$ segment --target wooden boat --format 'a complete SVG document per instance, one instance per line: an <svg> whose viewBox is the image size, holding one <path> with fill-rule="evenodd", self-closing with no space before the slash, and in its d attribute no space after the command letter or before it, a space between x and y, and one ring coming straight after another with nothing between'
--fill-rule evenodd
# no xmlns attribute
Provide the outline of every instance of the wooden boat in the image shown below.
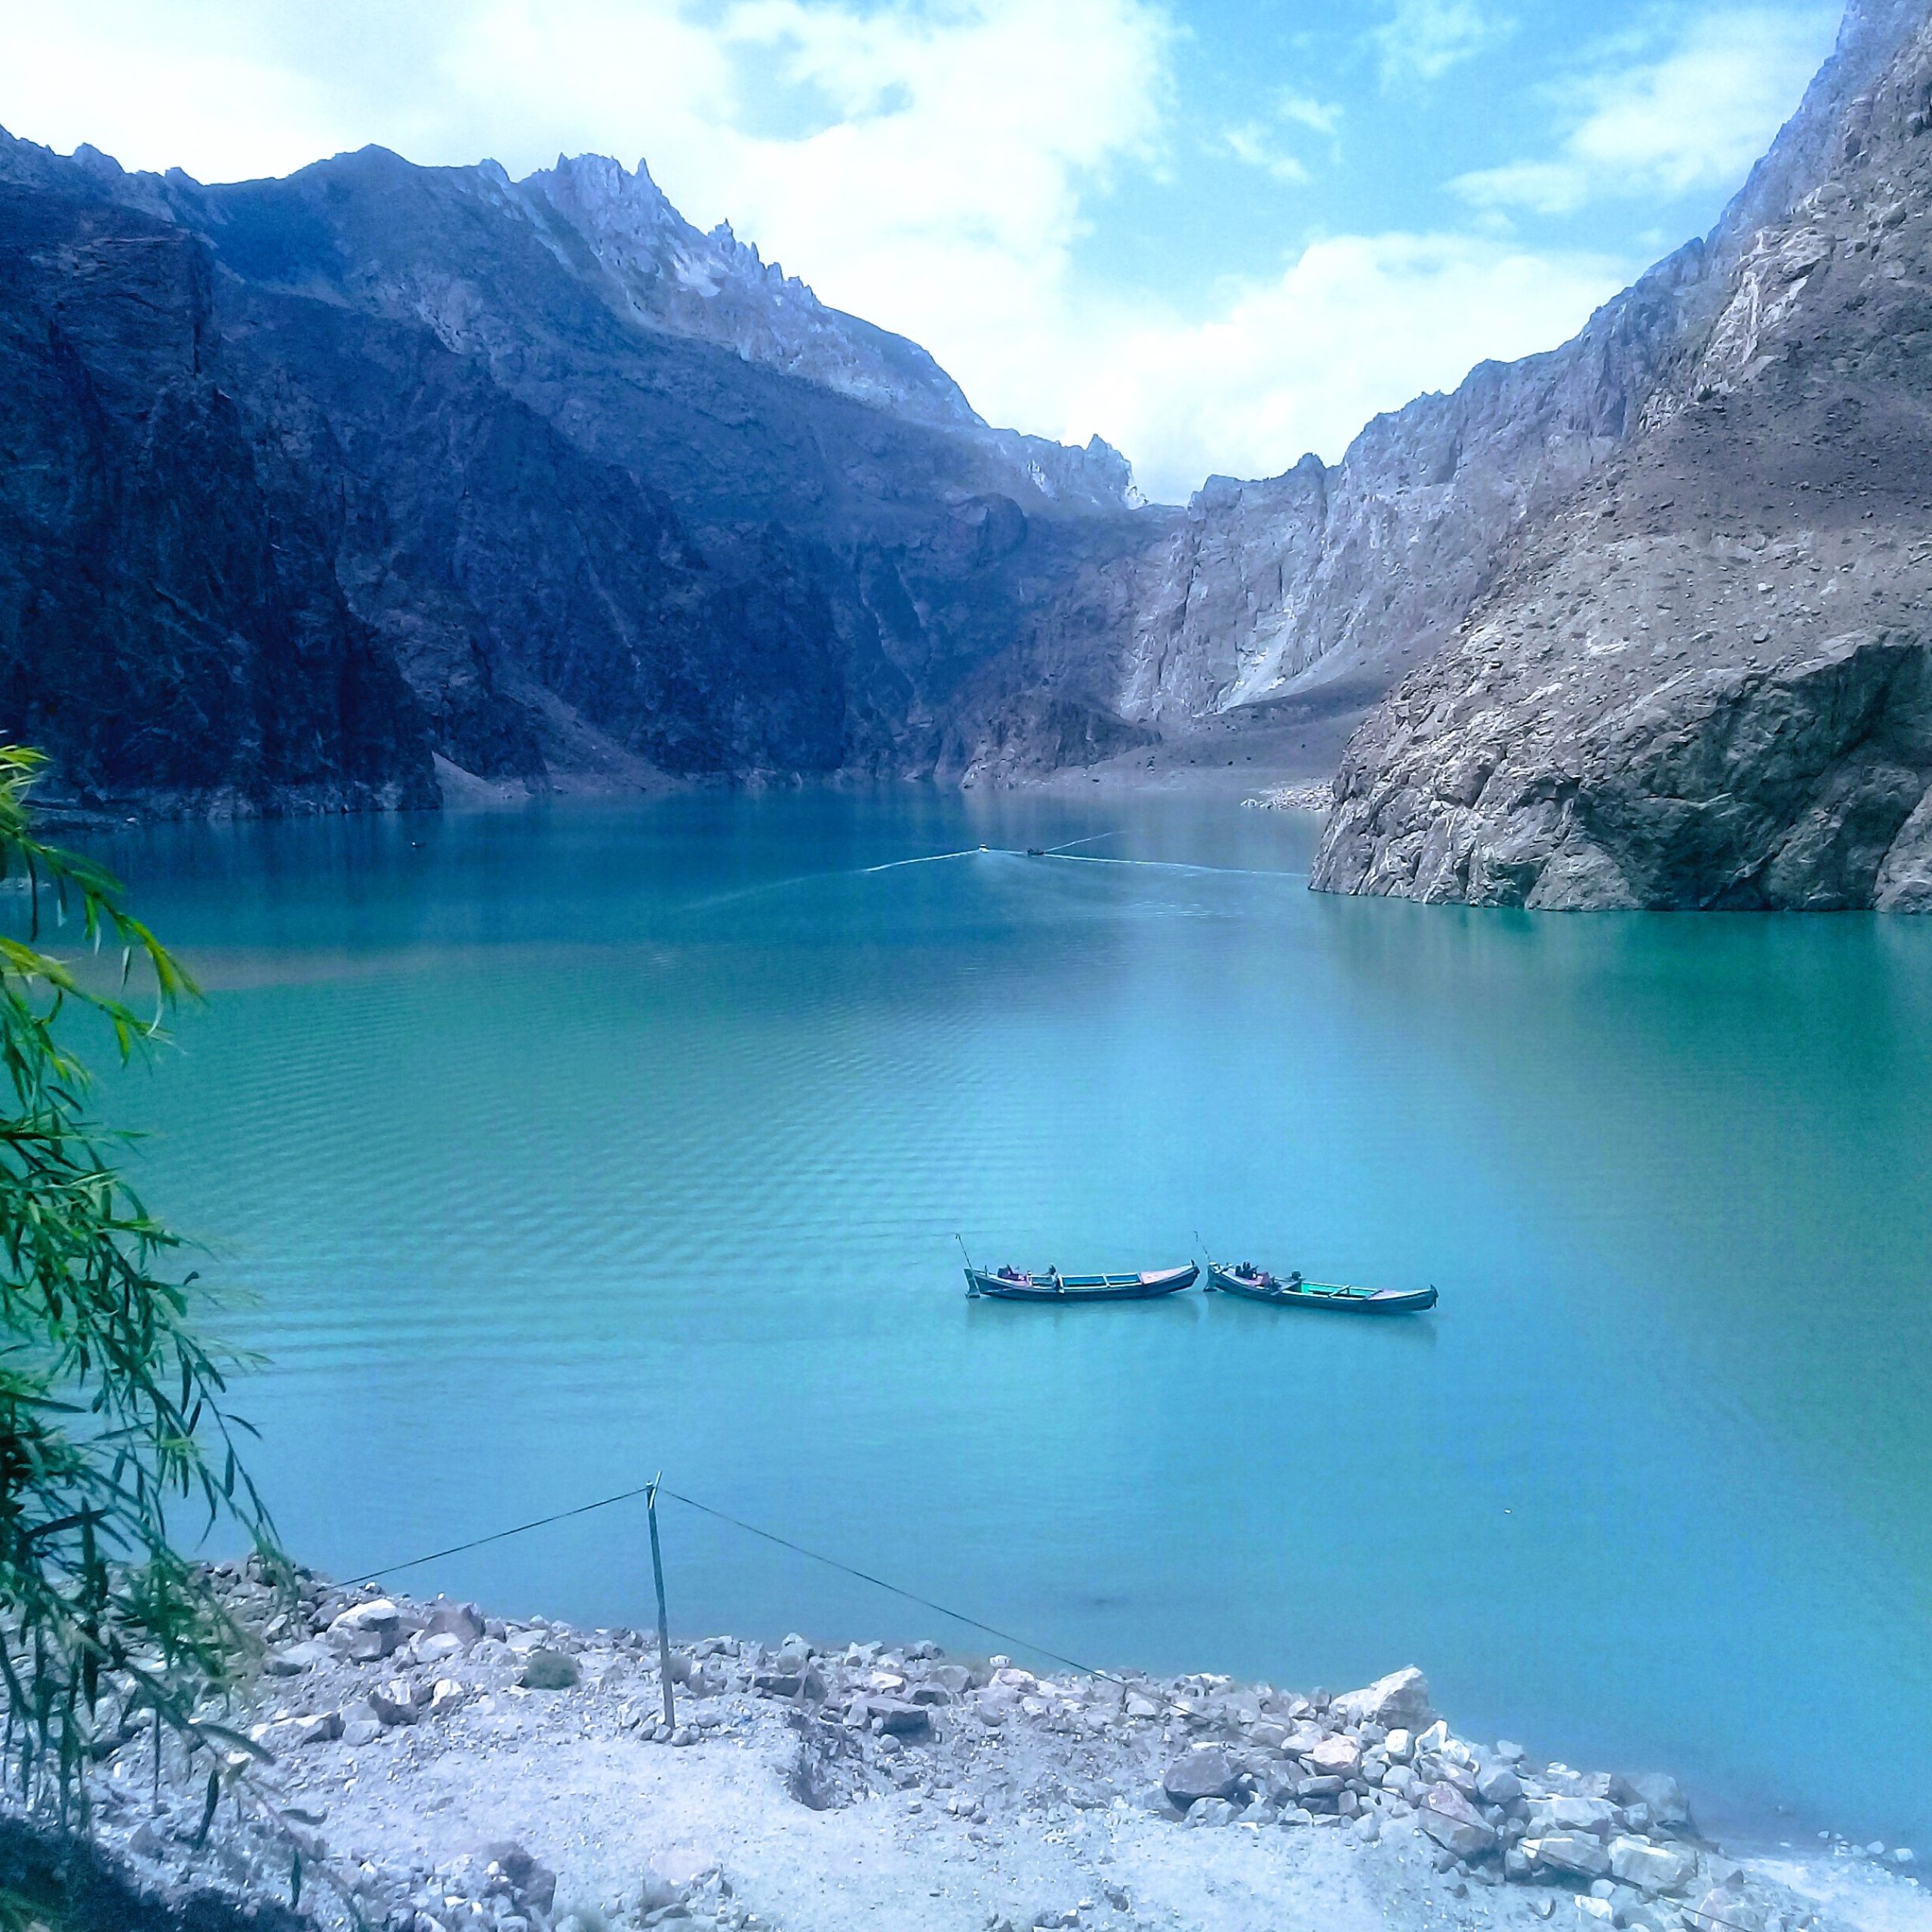
<svg viewBox="0 0 1932 1932"><path fill-rule="evenodd" d="M1365 1315L1384 1315L1421 1312L1435 1306L1438 1293L1433 1285L1421 1291L1401 1291L1306 1281L1297 1270L1284 1281L1264 1271L1208 1263L1207 1289L1272 1305Z"/></svg>
<svg viewBox="0 0 1932 1932"><path fill-rule="evenodd" d="M1191 1262L1183 1267L1161 1271L1106 1275L1073 1275L1050 1269L1032 1274L980 1270L969 1266L965 1270L968 1297L983 1297L1017 1301L1066 1303L1154 1299L1189 1288L1198 1277L1198 1268Z"/></svg>

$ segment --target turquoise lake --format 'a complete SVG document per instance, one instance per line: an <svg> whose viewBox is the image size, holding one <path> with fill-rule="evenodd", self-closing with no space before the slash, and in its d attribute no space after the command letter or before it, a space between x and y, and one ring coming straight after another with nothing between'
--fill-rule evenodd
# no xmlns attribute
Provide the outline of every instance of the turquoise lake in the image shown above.
<svg viewBox="0 0 1932 1932"><path fill-rule="evenodd" d="M227 1331L271 1359L238 1399L263 1432L253 1462L293 1549L338 1575L455 1543L649 1478L1078 1659L1340 1688L1417 1662L1456 1727L1579 1764L1678 1770L1712 1823L1792 1840L1826 1825L1889 1841L1931 1842L1932 924L1884 918L1518 915L1335 900L1306 891L1312 822L1220 805L943 796L724 795L507 814L131 831L105 853L210 989L155 1069L106 1082L103 1109L152 1133L137 1165L150 1206L212 1245L211 1277L257 1297ZM670 1502L660 1512L675 1628L912 1638L1023 1654ZM1184 1296L1158 1304L1059 1310L968 1302L955 1232L985 1262L1137 1267L1198 1256L1209 1247L1331 1279L1441 1288L1434 1315L1376 1324ZM652 1620L644 1516L626 1505L398 1576L398 1586L604 1624Z"/></svg>

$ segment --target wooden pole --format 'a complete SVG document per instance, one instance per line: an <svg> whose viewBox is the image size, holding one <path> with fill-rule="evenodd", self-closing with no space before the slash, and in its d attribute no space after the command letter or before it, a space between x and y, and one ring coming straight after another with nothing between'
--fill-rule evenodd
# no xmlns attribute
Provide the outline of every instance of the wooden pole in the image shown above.
<svg viewBox="0 0 1932 1932"><path fill-rule="evenodd" d="M656 1496L661 1478L661 1471L647 1491L647 1507L651 1549L657 1607L663 1723L675 1729L675 1723L672 1682L670 1672L668 1619L657 1523L655 1512Z"/></svg>

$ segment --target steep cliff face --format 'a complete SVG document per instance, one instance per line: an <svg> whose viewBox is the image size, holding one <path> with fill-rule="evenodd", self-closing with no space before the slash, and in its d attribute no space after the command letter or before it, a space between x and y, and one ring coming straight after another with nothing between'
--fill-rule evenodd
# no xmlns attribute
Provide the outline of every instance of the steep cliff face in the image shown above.
<svg viewBox="0 0 1932 1932"><path fill-rule="evenodd" d="M7 461L0 466L0 707L10 734L57 748L67 783L91 795L142 794L247 810L275 801L313 806L432 804L436 798L427 748L411 694L377 640L352 611L331 565L339 534L331 507L286 451L260 441L235 398L235 372L213 325L212 279L205 251L180 229L110 204L85 205L0 187L0 393L6 397Z"/></svg>
<svg viewBox="0 0 1932 1932"><path fill-rule="evenodd" d="M1314 878L1319 888L1498 905L1932 909L1932 25L1918 3L1853 9L1841 52L1767 171L1780 184L1730 244L1720 296L1644 402L1632 437L1559 512L1530 531L1451 649L1404 682L1350 746Z"/></svg>
<svg viewBox="0 0 1932 1932"><path fill-rule="evenodd" d="M97 517L57 528L91 420L78 391L25 375L8 390L47 452L38 497L20 499L0 565L20 586L0 632L8 728L42 737L84 792L300 803L302 786L334 783L373 799L434 798L429 754L478 776L545 784L669 774L963 771L989 742L1049 761L1130 736L1099 673L1070 680L1051 717L1029 708L1024 663L1068 600L1146 541L1125 463L1101 444L1075 451L986 427L922 350L823 306L725 235L698 235L641 174L586 161L512 184L495 168L424 171L372 149L277 181L213 189L0 140L0 253L32 267L41 309L72 303L72 260L32 242L38 224L138 227L193 288L194 379L304 544L266 538L263 566L280 594L325 601L368 685L398 764L371 778L360 685L340 678L342 725L313 721L296 757L273 716L253 739L235 727L205 654L170 658L182 700L209 711L205 731L167 734L168 756L146 756L140 691L113 690L97 675L107 654L139 654L149 618L124 598L116 643L77 616L55 632L35 616L75 574L128 568L128 535ZM173 506L182 571L227 583L236 516L209 509L208 466L143 405L145 462L188 463L192 478L155 469L145 502ZM95 345L97 383L173 392L148 366L171 353L169 327L127 302L121 334ZM226 650L260 680L321 666L252 605L219 617ZM40 354L41 321L23 309L8 316L20 355ZM91 453L95 470L118 478L125 458Z"/></svg>
<svg viewBox="0 0 1932 1932"><path fill-rule="evenodd" d="M1334 467L1310 457L1284 476L1257 483L1213 478L1149 562L1137 606L1121 700L1127 715L1185 728L1188 718L1331 686L1385 691L1449 641L1517 541L1626 445L1650 398L1727 301L1740 264L1765 226L1781 223L1827 166L1844 108L1883 72L1924 10L1923 0L1854 0L1835 59L1712 236L1682 248L1598 312L1577 337L1558 350L1511 365L1482 365L1451 395L1426 396L1372 423Z"/></svg>

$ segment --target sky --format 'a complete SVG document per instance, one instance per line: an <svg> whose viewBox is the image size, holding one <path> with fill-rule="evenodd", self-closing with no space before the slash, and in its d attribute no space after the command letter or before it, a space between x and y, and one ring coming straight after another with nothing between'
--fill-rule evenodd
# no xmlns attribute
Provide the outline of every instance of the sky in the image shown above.
<svg viewBox="0 0 1932 1932"><path fill-rule="evenodd" d="M1372 414L1457 383L1475 363L1554 347L1650 263L1712 224L1832 47L1838 0L0 0L0 126L66 152L86 141L135 168L178 166L209 182L275 174L374 142L429 165L496 158L517 175L584 151L640 159L689 220L732 226L832 303L921 341L990 420L1074 441L1098 432L1128 455L1150 497L1181 501L1210 474L1272 475L1311 451L1332 461Z"/></svg>

